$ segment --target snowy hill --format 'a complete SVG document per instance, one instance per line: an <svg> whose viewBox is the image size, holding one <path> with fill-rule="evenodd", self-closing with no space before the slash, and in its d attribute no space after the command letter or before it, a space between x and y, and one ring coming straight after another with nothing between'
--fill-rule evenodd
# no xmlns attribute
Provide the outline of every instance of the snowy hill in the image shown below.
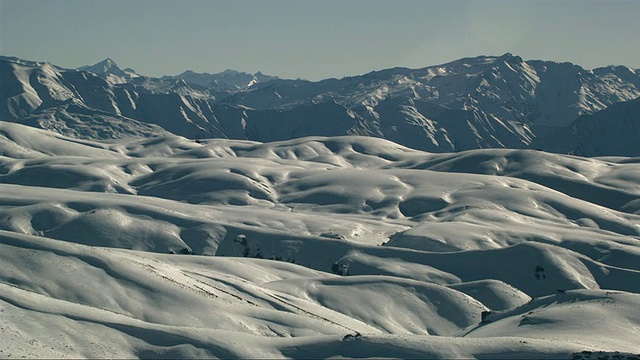
<svg viewBox="0 0 640 360"><path fill-rule="evenodd" d="M214 137L262 141L277 141L306 136L331 136L358 135L388 139L416 149L437 152L458 151L481 148L539 148L564 152L562 139L550 135L570 131L579 117L598 113L613 105L633 100L640 96L640 76L637 71L623 66L612 66L590 70L568 63L524 59L510 54L461 59L450 63L418 69L394 68L341 79L329 79L316 82L280 79L259 73L249 74L230 70L217 74L198 73L187 71L179 75L156 78L141 76L129 69L121 70L111 59L77 70L62 69L46 63L30 62L12 58L0 58L0 119L22 123L88 139L118 138L170 132L185 137ZM603 143L594 154L613 155L633 155ZM583 122L585 134L607 124ZM79 131L77 125L85 124L88 117L94 121L86 130ZM91 131L100 122L101 131ZM635 134L627 142L639 140Z"/></svg>
<svg viewBox="0 0 640 360"><path fill-rule="evenodd" d="M640 284L640 163L635 158L585 158L527 150L488 149L436 154L411 149L387 140L359 136L302 138L268 143L243 140L207 139L197 142L173 135L104 142L73 138L17 124L0 121L0 348L3 357L167 357L315 358L338 357L447 358L570 358L574 354L606 356L638 354Z"/></svg>

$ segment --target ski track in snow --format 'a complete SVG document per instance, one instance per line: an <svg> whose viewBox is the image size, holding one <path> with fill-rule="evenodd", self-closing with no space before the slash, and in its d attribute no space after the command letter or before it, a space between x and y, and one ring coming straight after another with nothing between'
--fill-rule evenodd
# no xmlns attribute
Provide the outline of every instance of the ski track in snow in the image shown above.
<svg viewBox="0 0 640 360"><path fill-rule="evenodd" d="M103 143L77 139L0 121L0 357L91 358L167 357L316 358L334 357L459 358L534 357L613 356L615 351L639 354L640 320L640 162L633 158L585 158L527 150L488 149L438 155L410 149L385 140L360 137L314 137L272 143L211 139L198 143L174 136ZM483 323L482 311L491 311Z"/></svg>

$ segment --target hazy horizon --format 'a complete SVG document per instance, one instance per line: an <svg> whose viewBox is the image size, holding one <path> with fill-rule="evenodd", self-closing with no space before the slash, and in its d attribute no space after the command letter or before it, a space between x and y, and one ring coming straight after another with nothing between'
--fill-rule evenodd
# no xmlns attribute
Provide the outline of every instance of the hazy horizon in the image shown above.
<svg viewBox="0 0 640 360"><path fill-rule="evenodd" d="M146 76L176 75L186 70L215 73L230 69L252 73L259 71L274 76L315 80L356 75L393 67L418 68L445 63L461 58L510 53L524 58L574 63L588 69L610 65L622 65L640 69L640 48L631 46L640 30L640 23L634 19L640 11L640 1L532 1L383 1L379 0L327 1L211 1L123 0L101 1L58 0L54 1L0 0L0 54L38 61L47 61L63 67L75 68L111 58L122 68L129 67Z"/></svg>

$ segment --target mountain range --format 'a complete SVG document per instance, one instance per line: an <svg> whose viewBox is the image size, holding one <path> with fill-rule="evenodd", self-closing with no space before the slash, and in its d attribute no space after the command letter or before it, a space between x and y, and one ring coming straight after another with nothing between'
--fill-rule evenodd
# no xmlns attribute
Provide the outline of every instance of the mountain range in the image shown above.
<svg viewBox="0 0 640 360"><path fill-rule="evenodd" d="M172 133L190 138L222 138L261 141L277 141L309 136L357 135L383 138L417 149L433 152L450 152L481 148L531 148L589 156L638 154L640 114L636 99L640 96L640 71L622 66L611 66L587 70L575 64L536 60L528 60L508 53L501 56L482 56L457 60L449 63L420 69L393 68L351 77L318 81L280 79L260 73L250 74L229 70L216 74L198 73L186 71L178 75L156 78L143 76L128 68L123 70L111 59L76 69L65 69L51 64L6 57L0 57L0 119L56 131L65 135L86 139L107 139Z"/></svg>
<svg viewBox="0 0 640 360"><path fill-rule="evenodd" d="M110 59L78 70L13 58L0 58L0 120L0 155L0 358L385 358L412 359L453 358L640 359L640 162L636 150L639 108L637 71L618 66L587 71L573 64L523 60L510 54L497 57L480 57L417 70L397 68L352 77L314 82L229 71L218 74L185 73L153 79L119 67Z"/></svg>

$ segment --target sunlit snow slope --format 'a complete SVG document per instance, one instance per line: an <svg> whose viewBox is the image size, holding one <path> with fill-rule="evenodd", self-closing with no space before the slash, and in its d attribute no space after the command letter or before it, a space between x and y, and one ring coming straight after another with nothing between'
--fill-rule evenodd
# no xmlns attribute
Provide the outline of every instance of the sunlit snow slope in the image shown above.
<svg viewBox="0 0 640 360"><path fill-rule="evenodd" d="M21 125L0 122L0 358L31 357L61 358L196 357L312 358L337 357L458 358L535 357L566 358L583 351L640 353L640 160L632 158L588 158L556 155L534 150L474 150L453 154L434 154L413 150L385 140L361 137L307 138L272 143L211 139L199 143L175 136L104 143L74 139Z"/></svg>

